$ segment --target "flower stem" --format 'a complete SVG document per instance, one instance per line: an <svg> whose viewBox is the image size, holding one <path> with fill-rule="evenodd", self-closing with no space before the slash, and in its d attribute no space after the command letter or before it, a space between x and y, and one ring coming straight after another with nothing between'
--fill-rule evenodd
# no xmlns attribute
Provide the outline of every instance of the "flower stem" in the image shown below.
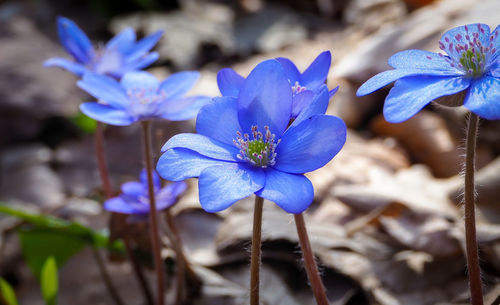
<svg viewBox="0 0 500 305"><path fill-rule="evenodd" d="M98 250L93 246L91 246L91 251L92 249L93 256L96 262L102 278L105 284L105 285L110 293L112 298L117 305L122 305L124 304L118 293L111 280L104 263Z"/></svg>
<svg viewBox="0 0 500 305"><path fill-rule="evenodd" d="M465 226L466 242L467 262L469 278L469 284L471 300L471 305L483 305L483 296L481 279L478 252L478 247L476 237L475 214L475 187L474 183L475 161L476 142L479 118L476 114L470 113L468 125L468 131L466 140L465 181L464 193L465 213Z"/></svg>
<svg viewBox="0 0 500 305"><path fill-rule="evenodd" d="M151 223L150 225L156 274L157 274L157 305L164 305L164 271L163 262L161 256L161 248L159 236L159 232L154 187L153 179L152 156L152 148L150 126L150 121L142 121L143 140L144 148L144 157L147 174L148 186L148 191L150 206L150 213Z"/></svg>
<svg viewBox="0 0 500 305"><path fill-rule="evenodd" d="M300 244L303 255L304 261L305 266L307 274L314 296L318 305L329 305L325 289L320 276L315 260L310 244L307 232L304 218L302 213L299 214L294 214L295 221Z"/></svg>
<svg viewBox="0 0 500 305"><path fill-rule="evenodd" d="M259 305L259 288L260 282L259 275L260 277L261 254L261 237L262 225L263 203L263 198L256 196L255 201L253 228L252 244L251 249L251 268L250 291L250 305Z"/></svg>
<svg viewBox="0 0 500 305"><path fill-rule="evenodd" d="M176 273L176 280L177 284L176 291L175 305L180 305L183 303L186 296L185 288L186 282L186 271L188 267L187 259L183 251L181 240L172 215L170 209L166 209L166 220L169 231L171 236L170 237L176 256L177 260L176 265L177 268Z"/></svg>
<svg viewBox="0 0 500 305"><path fill-rule="evenodd" d="M94 139L95 150L98 168L105 196L109 200L113 195L106 158L105 156L103 124L101 122L97 121ZM145 278L140 264L135 257L130 246L130 240L128 234L128 230L124 230L127 231L123 237L126 248L127 255L131 262L135 276L138 281L146 301L148 305L152 305L153 304L151 292ZM121 225L127 225L123 220Z"/></svg>

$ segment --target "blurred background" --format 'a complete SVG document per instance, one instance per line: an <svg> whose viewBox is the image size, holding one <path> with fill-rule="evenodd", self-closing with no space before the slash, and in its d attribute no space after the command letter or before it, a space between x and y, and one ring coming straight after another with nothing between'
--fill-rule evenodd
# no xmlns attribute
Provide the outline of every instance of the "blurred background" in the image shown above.
<svg viewBox="0 0 500 305"><path fill-rule="evenodd" d="M237 1L181 0L65 1L21 0L0 2L0 204L79 221L97 230L109 230L109 215L101 209L103 197L94 155L93 139L94 123L78 112L79 103L93 100L76 86L77 78L66 71L43 67L43 62L50 57L68 57L57 38L56 16L65 16L75 21L95 44L103 43L126 27L133 27L141 37L162 29L165 34L155 49L161 58L147 70L162 78L180 70L199 70L202 78L191 93L217 96L216 72L230 66L245 77L257 63L267 58L288 57L303 71L321 51L331 50L333 59L328 80L329 89L340 86L327 112L342 118L349 128L347 143L339 155L325 167L308 175L315 185L315 201L306 214L312 244L319 261L332 305L377 304L385 305L466 304L468 295L464 254L463 217L460 206L461 166L466 111L462 108L447 108L430 105L411 119L401 124L387 124L380 112L389 87L362 98L355 97L356 89L370 77L389 68L386 61L393 53L407 49L438 51L438 40L445 31L459 25L478 22L488 24L493 31L499 23L500 0L241 0ZM188 256L204 285L190 304L211 305L248 304L247 295L252 199L246 199L221 214L206 214L199 207L196 180L192 180L187 193L173 209ZM263 304L301 305L314 303L302 265L293 218L267 201L264 210L262 288ZM482 120L477 153L478 233L487 304L500 304L495 300L500 291L500 122ZM113 304L87 248L71 258L60 270L59 304ZM0 214L0 275L9 281L15 289L21 304L43 304L38 283L25 264L16 231L23 222ZM107 126L105 131L107 155L114 189L118 191L121 183L136 179L142 167L139 128L135 125L128 127ZM128 263L116 259L108 262L113 281L128 304L144 304ZM194 131L194 120L184 122L154 122L155 140L158 148L175 133ZM174 263L173 252L165 248L167 267ZM151 285L155 279L149 271L148 276ZM147 240L147 231L137 233Z"/></svg>

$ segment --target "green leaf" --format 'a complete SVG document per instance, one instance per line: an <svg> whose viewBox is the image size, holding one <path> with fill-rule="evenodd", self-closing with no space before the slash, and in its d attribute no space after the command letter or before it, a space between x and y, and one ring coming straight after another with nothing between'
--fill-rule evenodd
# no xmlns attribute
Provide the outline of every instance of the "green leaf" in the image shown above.
<svg viewBox="0 0 500 305"><path fill-rule="evenodd" d="M19 232L19 236L23 255L29 267L37 278L41 278L42 269L46 260L50 257L54 258L58 266L62 266L69 258L81 250L86 245L86 241L75 236L72 234L66 234L63 232L56 232L40 228L32 228L27 230L22 228Z"/></svg>
<svg viewBox="0 0 500 305"><path fill-rule="evenodd" d="M41 271L41 288L42 294L47 305L57 305L58 282L57 266L55 258L51 255L45 262Z"/></svg>
<svg viewBox="0 0 500 305"><path fill-rule="evenodd" d="M79 127L79 129L86 133L90 134L94 132L96 128L97 124L97 122L93 119L80 112L78 112L78 114L71 118L72 122Z"/></svg>
<svg viewBox="0 0 500 305"><path fill-rule="evenodd" d="M0 289L1 297L5 302L8 305L18 305L18 303L14 290L10 284L2 278L0 278Z"/></svg>

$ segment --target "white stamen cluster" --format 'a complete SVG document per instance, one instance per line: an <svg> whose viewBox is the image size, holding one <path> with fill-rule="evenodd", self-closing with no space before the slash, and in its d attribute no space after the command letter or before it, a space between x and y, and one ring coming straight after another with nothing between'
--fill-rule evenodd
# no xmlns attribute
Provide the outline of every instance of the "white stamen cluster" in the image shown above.
<svg viewBox="0 0 500 305"><path fill-rule="evenodd" d="M296 81L294 85L292 87L292 91L293 95L295 95L302 92L306 90L307 88L300 85L298 81Z"/></svg>
<svg viewBox="0 0 500 305"><path fill-rule="evenodd" d="M234 144L241 150L237 156L241 160L245 160L256 166L264 168L274 165L276 163L275 159L276 155L275 150L280 141L280 140L275 141L275 134L272 134L268 126L264 126L265 130L265 134L263 134L259 131L257 126L251 126L252 136L252 140L247 133L243 134L238 131L237 134L237 138L233 140Z"/></svg>

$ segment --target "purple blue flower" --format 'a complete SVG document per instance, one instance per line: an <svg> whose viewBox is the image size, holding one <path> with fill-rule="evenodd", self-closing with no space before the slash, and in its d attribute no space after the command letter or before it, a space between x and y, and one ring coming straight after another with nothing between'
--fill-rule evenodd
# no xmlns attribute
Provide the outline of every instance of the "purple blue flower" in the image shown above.
<svg viewBox="0 0 500 305"><path fill-rule="evenodd" d="M94 73L86 73L81 80L77 82L78 86L97 98L100 102L90 102L81 104L80 108L83 113L94 119L108 124L122 126L129 125L136 121L160 118L176 121L189 119L195 116L201 107L209 102L211 98L204 96L196 96L184 97L185 93L193 86L199 77L199 72L189 71L175 73L160 83L157 78L148 72L140 71L133 71L125 74L119 82L112 78Z"/></svg>
<svg viewBox="0 0 500 305"><path fill-rule="evenodd" d="M394 54L387 63L395 69L377 74L362 85L357 92L358 96L367 95L395 81L394 87L390 90L384 105L384 115L387 121L395 123L407 120L432 101L440 97L454 95L460 92L466 93L463 104L466 108L483 118L491 120L500 119L500 26L491 33L489 27L484 24L472 24L453 28L444 34L439 43L440 48L445 54L431 52L419 50L407 50Z"/></svg>
<svg viewBox="0 0 500 305"><path fill-rule="evenodd" d="M344 145L346 137L346 126L339 117L324 115L329 102L329 95L327 85L322 85L317 94L308 94L308 106L291 122L293 92L286 73L278 60L267 60L256 66L247 79L243 80L237 96L226 96L215 98L214 102L202 108L197 117L196 127L198 134L179 134L171 138L162 148L163 154L158 162L157 170L160 175L168 180L179 181L193 177L199 177L199 195L202 208L209 212L215 212L223 210L242 198L255 194L272 201L289 213L301 213L312 203L314 192L312 184L303 174L320 168L332 159Z"/></svg>
<svg viewBox="0 0 500 305"><path fill-rule="evenodd" d="M293 96L292 117L294 118L307 106L305 102L311 100L303 95L307 91L318 92L326 82L331 63L331 54L328 50L320 54L302 74L292 61L286 58L280 57L275 59L282 65L292 89ZM243 77L230 68L226 68L219 71L217 78L219 89L223 96L238 96L240 90L244 82L244 77ZM331 98L337 92L338 86L329 92Z"/></svg>
<svg viewBox="0 0 500 305"><path fill-rule="evenodd" d="M81 77L86 72L92 72L111 76L117 78L121 78L126 72L146 68L160 57L157 52L149 52L156 44L162 36L162 31L158 31L151 35L146 37L139 41L136 41L136 34L132 28L127 28L110 40L107 44L94 48L85 33L72 21L63 17L58 17L58 32L60 41L66 50L73 58L73 60L62 58L53 58L48 60L43 64L46 66L56 66L67 70Z"/></svg>
<svg viewBox="0 0 500 305"><path fill-rule="evenodd" d="M111 198L105 201L104 208L109 211L118 213L136 215L148 215L150 211L150 200L148 190L147 172L143 170L140 175L140 181L133 181L124 183L121 187L122 192L119 196ZM160 178L156 172L153 172L153 176L156 205L156 209L159 211L166 209L175 203L178 197L184 193L187 187L186 183L182 182L174 182L162 188Z"/></svg>

